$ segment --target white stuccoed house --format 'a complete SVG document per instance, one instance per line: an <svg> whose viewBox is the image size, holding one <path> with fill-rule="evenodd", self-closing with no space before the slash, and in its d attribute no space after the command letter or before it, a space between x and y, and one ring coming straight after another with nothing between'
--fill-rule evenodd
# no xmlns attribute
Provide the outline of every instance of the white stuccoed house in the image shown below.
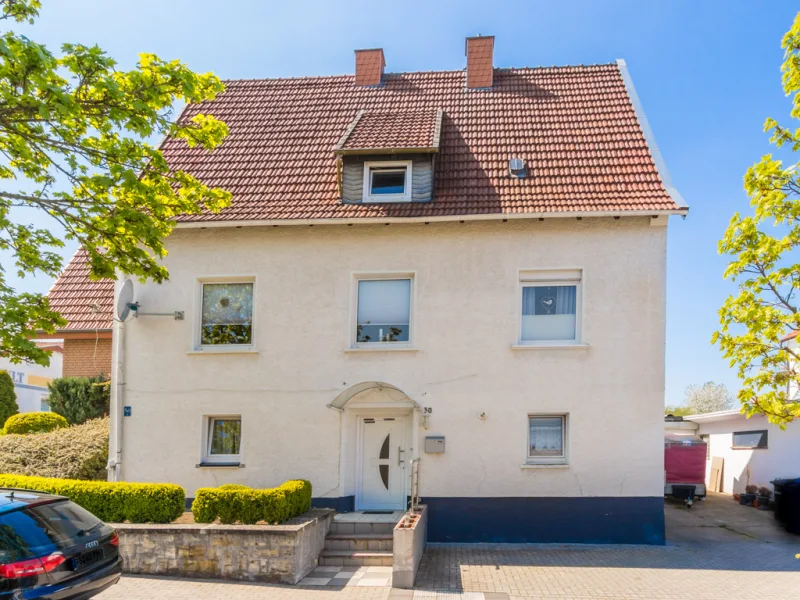
<svg viewBox="0 0 800 600"><path fill-rule="evenodd" d="M231 135L212 155L170 139L161 147L171 165L233 192L233 205L221 213L184 218L167 241L170 281L161 285L132 283L139 316L115 323L110 476L118 480L179 482L191 497L197 488L231 483L270 487L293 477L312 481L315 505L346 511L404 510L408 501L412 460L418 459L422 499L429 509L428 540L442 542L585 542L664 543L663 490L663 418L667 223L671 215L686 215L688 209L672 186L624 63L571 67L499 69L492 64L494 38L468 38L465 71L385 74L382 50L356 51L356 76L230 81L215 102L185 108L182 119L203 111L225 120Z"/></svg>

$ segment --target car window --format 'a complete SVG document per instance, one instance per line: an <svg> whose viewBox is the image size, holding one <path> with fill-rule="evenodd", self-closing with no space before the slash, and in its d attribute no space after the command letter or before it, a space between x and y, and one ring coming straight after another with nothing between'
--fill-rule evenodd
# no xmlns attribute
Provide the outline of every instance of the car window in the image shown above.
<svg viewBox="0 0 800 600"><path fill-rule="evenodd" d="M51 504L39 505L26 510L40 525L46 532L49 538L54 542L65 542L79 537L90 530L97 528L102 523L99 519L78 505L72 502L59 502Z"/></svg>
<svg viewBox="0 0 800 600"><path fill-rule="evenodd" d="M17 510L0 516L0 564L14 562L46 554L56 549L56 546L36 519L25 511Z"/></svg>
<svg viewBox="0 0 800 600"><path fill-rule="evenodd" d="M83 508L71 502L57 502L57 503L35 506L0 516L0 562L20 560L33 556L41 556L64 546L80 537L83 533L97 528L102 522Z"/></svg>

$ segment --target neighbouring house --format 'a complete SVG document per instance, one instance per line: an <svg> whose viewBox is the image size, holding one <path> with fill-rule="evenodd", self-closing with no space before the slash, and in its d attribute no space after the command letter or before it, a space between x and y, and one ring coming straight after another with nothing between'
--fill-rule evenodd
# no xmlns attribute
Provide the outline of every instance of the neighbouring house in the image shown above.
<svg viewBox="0 0 800 600"><path fill-rule="evenodd" d="M771 424L762 414L748 418L737 409L702 414L685 416L680 421L665 421L666 433L694 435L704 439L708 443L707 456L706 485L711 486L710 481L712 458L722 458L721 492L730 494L743 492L748 484L767 486L776 478L800 478L800 426L795 422L789 423L783 431L778 425Z"/></svg>
<svg viewBox="0 0 800 600"><path fill-rule="evenodd" d="M86 251L79 248L48 293L50 306L59 312L69 322L65 327L52 336L63 340L63 372L59 376L65 377L107 375L111 373L112 329L114 290L114 281L110 279L96 280L89 279L89 268Z"/></svg>
<svg viewBox="0 0 800 600"><path fill-rule="evenodd" d="M41 348L51 351L50 363L47 367L31 362L13 363L7 358L0 356L0 370L7 370L14 384L19 412L33 412L50 410L47 400L49 394L48 385L52 380L62 376L63 354L63 340L36 340L36 344Z"/></svg>
<svg viewBox="0 0 800 600"><path fill-rule="evenodd" d="M211 154L169 138L161 147L170 165L233 192L233 204L219 214L185 215L167 241L169 282L134 284L130 300L139 316L115 323L110 476L120 480L177 482L192 496L199 487L233 483L267 487L298 476L313 482L314 504L344 511L403 510L409 496L412 461L418 466L423 502L427 504L429 541L664 543L662 411L664 406L665 282L668 217L689 210L672 186L624 62L588 66L502 69L493 67L494 37L468 38L465 71L387 73L383 50L356 50L355 75L231 81L215 101L186 107L180 119L211 113L227 123L231 135Z"/></svg>

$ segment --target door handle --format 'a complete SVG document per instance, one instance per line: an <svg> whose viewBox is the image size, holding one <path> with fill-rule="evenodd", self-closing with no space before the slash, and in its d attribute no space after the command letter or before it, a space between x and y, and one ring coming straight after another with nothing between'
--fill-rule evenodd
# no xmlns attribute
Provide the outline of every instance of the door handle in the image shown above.
<svg viewBox="0 0 800 600"><path fill-rule="evenodd" d="M398 447L398 466L401 466L404 462L403 458L401 457L404 453L405 451L400 447Z"/></svg>

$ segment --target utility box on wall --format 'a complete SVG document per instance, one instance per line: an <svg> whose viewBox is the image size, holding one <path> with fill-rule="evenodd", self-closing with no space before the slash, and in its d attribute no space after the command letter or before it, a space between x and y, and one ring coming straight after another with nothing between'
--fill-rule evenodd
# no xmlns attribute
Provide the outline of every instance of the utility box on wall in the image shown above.
<svg viewBox="0 0 800 600"><path fill-rule="evenodd" d="M425 453L445 453L445 436L426 436L425 441Z"/></svg>

